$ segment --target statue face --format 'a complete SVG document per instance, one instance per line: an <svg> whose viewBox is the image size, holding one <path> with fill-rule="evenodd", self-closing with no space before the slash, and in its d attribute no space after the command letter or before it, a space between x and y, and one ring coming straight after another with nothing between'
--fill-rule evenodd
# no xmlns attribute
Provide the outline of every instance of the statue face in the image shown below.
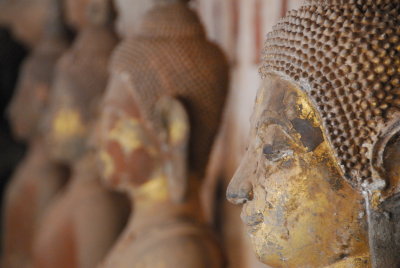
<svg viewBox="0 0 400 268"><path fill-rule="evenodd" d="M85 151L87 147L87 142L91 126L96 117L95 113L97 104L94 100L92 103L87 103L80 98L77 90L71 89L71 83L62 79L58 79L55 84L53 93L50 100L50 108L46 124L46 139L49 150L53 158L61 162L71 163L79 159Z"/></svg>
<svg viewBox="0 0 400 268"><path fill-rule="evenodd" d="M104 100L104 107L100 116L98 138L100 151L98 150L102 177L106 183L112 187L122 190L126 190L140 185L148 180L153 174L159 160L160 152L157 140L155 136L143 120L131 95L132 90L128 84L115 77L112 78Z"/></svg>
<svg viewBox="0 0 400 268"><path fill-rule="evenodd" d="M15 96L14 96L10 105L10 115L12 128L16 136L21 139L26 140L37 134L39 126L40 119L44 112L48 102L49 86L48 81L39 81L32 76L30 71L23 73Z"/></svg>
<svg viewBox="0 0 400 268"><path fill-rule="evenodd" d="M361 195L351 187L342 177L327 141L325 140L320 121L306 95L295 86L275 76L267 78L259 91L255 108L251 121L251 138L247 152L237 172L229 185L227 196L231 202L243 205L241 217L246 226L254 248L261 261L273 267L319 267L337 262L348 256L366 254L368 250L365 209Z"/></svg>

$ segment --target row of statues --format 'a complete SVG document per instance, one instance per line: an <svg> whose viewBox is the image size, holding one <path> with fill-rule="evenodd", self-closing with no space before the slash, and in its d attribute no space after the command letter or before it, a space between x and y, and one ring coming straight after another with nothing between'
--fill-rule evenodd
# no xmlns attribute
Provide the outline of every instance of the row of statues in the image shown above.
<svg viewBox="0 0 400 268"><path fill-rule="evenodd" d="M15 134L30 143L29 152L11 182L7 192L5 210L4 267L145 267L222 267L224 260L215 236L205 222L200 206L199 191L210 150L220 122L228 84L228 66L222 52L206 39L205 32L196 14L187 5L186 1L160 1L144 18L139 32L133 37L119 43L113 29L115 14L110 0L91 0L87 7L86 22L71 45L67 43L68 38L61 19L62 1L56 0L50 14L45 35L24 65L16 94L9 109Z"/></svg>
<svg viewBox="0 0 400 268"><path fill-rule="evenodd" d="M114 32L115 11L111 0L89 0L86 10L85 21L73 43L69 39L63 20L62 0L53 0L42 39L25 62L9 112L14 134L29 144L28 152L11 181L5 196L2 265L6 268L33 267L37 268L148 267L215 268L228 267L218 236L205 220L200 194L210 153L221 122L229 84L229 67L222 51L208 39L198 16L189 6L188 0L154 0L154 7L143 17L138 31L132 36L120 41ZM227 198L231 203L244 205L241 216L259 260L272 267L353 267L394 268L400 265L399 205L400 113L400 43L398 25L400 21L400 0L307 0L299 9L289 12L267 37L260 71L263 81L257 97L251 122L252 126L247 152L227 190Z"/></svg>

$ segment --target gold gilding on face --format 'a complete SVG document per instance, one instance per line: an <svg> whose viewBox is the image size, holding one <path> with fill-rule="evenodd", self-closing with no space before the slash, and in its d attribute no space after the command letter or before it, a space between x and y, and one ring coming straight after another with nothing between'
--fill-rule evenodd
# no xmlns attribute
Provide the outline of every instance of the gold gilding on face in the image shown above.
<svg viewBox="0 0 400 268"><path fill-rule="evenodd" d="M109 133L108 138L110 141L114 141L118 143L124 151L125 154L129 154L133 151L141 147L142 147L143 134L138 124L137 120L130 118L124 119L119 119Z"/></svg>
<svg viewBox="0 0 400 268"><path fill-rule="evenodd" d="M273 267L326 267L345 259L356 267L355 262L347 258L356 255L368 254L368 245L365 216L362 196L357 192L343 179L328 143L323 135L321 123L306 94L291 84L274 76L267 78L258 96L252 120L251 142L245 157L228 190L228 198L235 203L243 203L242 219L246 225L254 248L261 261Z"/></svg>
<svg viewBox="0 0 400 268"><path fill-rule="evenodd" d="M98 140L99 144L99 163L103 166L101 175L105 182L112 187L124 191L129 190L147 181L153 172L154 166L159 153L149 131L134 108L135 106L129 94L126 94L128 89L118 80L112 80L110 88L105 97L106 106L100 115ZM114 86L116 81L118 86Z"/></svg>
<svg viewBox="0 0 400 268"><path fill-rule="evenodd" d="M81 117L81 114L76 110L68 108L63 108L58 110L53 120L52 127L52 131L55 138L63 140L72 137L76 136L85 135L86 131L86 128Z"/></svg>
<svg viewBox="0 0 400 268"><path fill-rule="evenodd" d="M111 129L108 134L106 139L111 142L116 142L122 149L125 155L127 156L131 154L138 149L142 149L148 153L152 156L155 156L157 153L155 148L151 142L145 129L143 125L136 119L132 117L123 117L118 119L115 125Z"/></svg>

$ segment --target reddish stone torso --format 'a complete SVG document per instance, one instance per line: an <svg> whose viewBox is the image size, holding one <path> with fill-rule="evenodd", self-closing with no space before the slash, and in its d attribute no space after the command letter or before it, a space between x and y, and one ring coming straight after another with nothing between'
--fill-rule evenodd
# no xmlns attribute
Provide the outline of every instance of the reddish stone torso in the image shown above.
<svg viewBox="0 0 400 268"><path fill-rule="evenodd" d="M125 199L119 195L109 191L102 186L94 169L93 165L88 165L84 158L82 163L77 164L79 167L74 172L71 182L66 189L57 199L49 209L39 230L37 240L35 241L34 260L34 268L53 268L94 267L103 257L112 245L125 224L128 213L128 207Z"/></svg>
<svg viewBox="0 0 400 268"><path fill-rule="evenodd" d="M22 267L29 266L31 259L32 246L36 229L40 220L50 203L65 184L67 175L64 169L52 163L49 158L41 142L37 141L30 149L27 156L16 172L7 190L5 198L5 219L4 228L6 231L4 235L4 266L9 268L13 267L17 268Z"/></svg>

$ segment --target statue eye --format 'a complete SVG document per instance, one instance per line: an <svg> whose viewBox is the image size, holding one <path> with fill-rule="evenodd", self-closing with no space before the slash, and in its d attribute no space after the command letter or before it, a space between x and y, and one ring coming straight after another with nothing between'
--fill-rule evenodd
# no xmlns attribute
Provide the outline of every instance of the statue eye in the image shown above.
<svg viewBox="0 0 400 268"><path fill-rule="evenodd" d="M273 153L273 146L268 144L269 145L265 145L263 148L263 153L266 157L267 156Z"/></svg>
<svg viewBox="0 0 400 268"><path fill-rule="evenodd" d="M264 146L262 151L264 156L269 160L273 162L275 162L287 157L293 155L293 150L282 144L273 145L269 144L268 144Z"/></svg>

